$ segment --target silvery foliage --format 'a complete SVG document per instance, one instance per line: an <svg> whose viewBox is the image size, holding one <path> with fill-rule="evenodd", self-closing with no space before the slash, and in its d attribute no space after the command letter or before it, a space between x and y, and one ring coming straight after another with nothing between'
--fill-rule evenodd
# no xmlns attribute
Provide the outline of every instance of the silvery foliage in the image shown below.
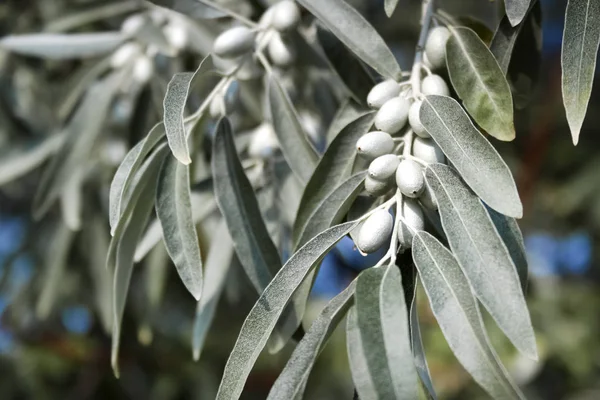
<svg viewBox="0 0 600 400"><path fill-rule="evenodd" d="M378 30L345 0L286 0L269 5L255 22L250 3L195 0L154 0L150 3L127 2L100 6L95 12L53 23L46 33L5 36L0 47L16 54L55 60L93 60L74 80L56 108L58 130L33 149L17 149L0 163L0 184L12 182L48 160L34 202L34 215L41 219L58 201L64 218L56 229L53 257L47 263L48 282L38 304L38 317L46 317L55 302L63 266L79 230L84 242L106 253L106 267L91 264L103 326L113 334L113 368L118 375L119 336L134 264L145 259L151 264L169 256L185 287L198 303L193 334L193 356L198 359L235 255L260 297L246 319L226 366L217 399L238 399L253 365L264 347L276 353L289 341L302 338L272 389L268 399L301 398L312 366L334 329L347 317L348 354L356 391L361 399L416 399L419 393L436 399L419 333L415 287L420 280L443 334L458 360L482 388L495 398L523 398L490 344L481 315L481 304L519 351L536 360L537 349L525 297L527 271L521 234L516 221L524 213L512 174L486 135L508 142L515 137L513 109L523 107L529 99L540 59L540 3L535 0L505 0L506 13L489 44L431 0L423 0L420 32L412 69L404 72ZM568 0L563 48L563 92L568 121L577 144L590 95L600 34L600 4L595 0ZM329 303L305 333L300 325L313 279L323 257L344 235L351 235L360 251L390 248L383 258ZM119 131L130 120L149 130L129 151L125 142L107 134L109 128ZM98 33L68 33L79 26L102 18L121 18L121 30ZM110 243L92 238L109 234L97 218L84 218L96 207L109 216ZM385 12L390 19L402 1L385 0ZM160 302L161 281L148 296L150 307ZM194 72L182 72L183 61L192 57L199 61ZM101 193L83 190L92 181ZM104 165L111 175L97 172ZM438 29L429 44L429 31Z"/></svg>

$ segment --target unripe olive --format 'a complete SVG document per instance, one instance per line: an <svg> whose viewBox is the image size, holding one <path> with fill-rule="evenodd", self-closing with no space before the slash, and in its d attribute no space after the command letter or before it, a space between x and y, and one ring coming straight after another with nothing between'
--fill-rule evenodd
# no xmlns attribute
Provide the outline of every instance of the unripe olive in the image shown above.
<svg viewBox="0 0 600 400"><path fill-rule="evenodd" d="M271 124L267 123L262 123L250 133L252 136L248 149L248 154L253 158L268 158L274 154L279 147L279 143L275 132Z"/></svg>
<svg viewBox="0 0 600 400"><path fill-rule="evenodd" d="M432 68L433 69L443 69L446 65L446 44L451 34L447 28L439 26L432 29L430 32L425 45L425 53Z"/></svg>
<svg viewBox="0 0 600 400"><path fill-rule="evenodd" d="M174 49L178 50L182 50L187 47L190 38L189 33L185 25L181 24L181 21L172 21L163 28L163 32L169 43Z"/></svg>
<svg viewBox="0 0 600 400"><path fill-rule="evenodd" d="M377 109L381 108L387 101L392 99L396 97L400 94L400 87L395 80L390 79L381 82L374 86L370 91L367 97L367 102L368 106L372 108Z"/></svg>
<svg viewBox="0 0 600 400"><path fill-rule="evenodd" d="M424 189L425 182L421 165L414 161L409 159L406 159L401 161L396 171L396 182L400 191L406 196L412 198L418 197Z"/></svg>
<svg viewBox="0 0 600 400"><path fill-rule="evenodd" d="M450 94L449 88L447 84L441 76L435 74L431 74L423 79L422 84L421 92L425 95L434 95L449 96Z"/></svg>
<svg viewBox="0 0 600 400"><path fill-rule="evenodd" d="M425 139L418 137L416 137L413 143L412 153L416 157L422 160L427 163L445 163L445 155L433 139Z"/></svg>
<svg viewBox="0 0 600 400"><path fill-rule="evenodd" d="M394 134L400 131L407 123L410 104L406 98L396 97L385 102L378 112L375 118L374 123L377 129Z"/></svg>
<svg viewBox="0 0 600 400"><path fill-rule="evenodd" d="M378 197L383 195L387 193L391 189L391 185L390 181L383 181L377 180L369 176L365 177L365 189L368 194L373 197Z"/></svg>
<svg viewBox="0 0 600 400"><path fill-rule="evenodd" d="M112 67L116 69L122 67L128 63L141 54L141 47L138 43L132 42L127 42L116 49L114 53L112 54L110 62Z"/></svg>
<svg viewBox="0 0 600 400"><path fill-rule="evenodd" d="M220 57L229 59L238 57L244 55L252 49L254 45L254 33L246 27L242 26L238 26L229 29L220 34L216 39L214 43L213 50L216 55Z"/></svg>
<svg viewBox="0 0 600 400"><path fill-rule="evenodd" d="M394 154L387 154L376 158L373 160L369 166L368 170L368 174L370 178L380 181L385 182L389 181L395 174L400 161L398 157Z"/></svg>
<svg viewBox="0 0 600 400"><path fill-rule="evenodd" d="M143 15L139 14L135 14L130 16L124 20L121 26L121 32L126 35L133 35L137 33L144 25L146 23L146 19Z"/></svg>
<svg viewBox="0 0 600 400"><path fill-rule="evenodd" d="M420 115L419 115L422 102L421 100L416 100L411 106L409 112L409 123L414 133L419 136L423 138L429 138L430 136L423 125L420 120Z"/></svg>
<svg viewBox="0 0 600 400"><path fill-rule="evenodd" d="M142 55L137 58L134 64L132 74L134 79L138 82L142 84L146 83L151 79L154 72L154 65L152 59L145 55Z"/></svg>
<svg viewBox="0 0 600 400"><path fill-rule="evenodd" d="M419 198L419 200L424 207L430 210L435 211L438 209L438 205L434 195L430 189L426 184L423 192Z"/></svg>
<svg viewBox="0 0 600 400"><path fill-rule="evenodd" d="M423 212L419 204L415 200L409 199L404 199L402 210L402 215L404 220L400 225L398 229L398 239L402 248L406 249L411 247L413 237L416 231L422 231L425 227L425 222Z"/></svg>
<svg viewBox="0 0 600 400"><path fill-rule="evenodd" d="M370 254L374 252L386 244L390 239L394 223L392 215L387 210L377 210L369 217L366 220L360 228L356 243L357 247L364 253Z"/></svg>
<svg viewBox="0 0 600 400"><path fill-rule="evenodd" d="M287 68L291 66L296 61L297 57L297 53L295 47L289 41L284 39L281 34L275 32L269 41L267 49L269 57L273 63L275 65L282 68Z"/></svg>
<svg viewBox="0 0 600 400"><path fill-rule="evenodd" d="M300 10L294 1L285 0L278 3L273 6L273 12L271 24L275 29L281 32L289 31L295 29L298 25L301 19Z"/></svg>
<svg viewBox="0 0 600 400"><path fill-rule="evenodd" d="M357 151L360 156L366 159L371 160L383 155L392 153L394 147L394 143L393 139L389 133L380 131L372 131L362 136L357 142Z"/></svg>

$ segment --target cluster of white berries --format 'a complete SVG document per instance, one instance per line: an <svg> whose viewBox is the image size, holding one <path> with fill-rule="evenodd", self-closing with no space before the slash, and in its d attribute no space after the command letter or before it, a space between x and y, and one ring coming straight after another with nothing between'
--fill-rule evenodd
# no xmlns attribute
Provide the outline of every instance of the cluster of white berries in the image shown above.
<svg viewBox="0 0 600 400"><path fill-rule="evenodd" d="M401 212L401 222L397 230L397 238L401 249L410 248L414 232L424 229L424 216L422 206L433 211L437 210L437 204L425 183L424 168L428 163L445 163L445 156L421 123L419 116L422 100L411 94L410 82L400 83L393 80L386 80L374 86L367 97L367 104L372 108L378 110L374 120L375 130L364 135L357 142L357 154L370 162L365 183L365 191L372 196L383 196L396 188L402 196L396 212ZM445 68L445 47L450 34L446 27L436 27L430 31L425 48L424 60L427 75L421 82L420 95L450 95L449 87L442 77L430 71ZM356 244L363 253L374 252L389 242L394 229L394 219L387 209L379 208L368 217L360 228ZM403 154L396 154L402 142L405 146ZM394 136L399 136L398 141L394 140Z"/></svg>

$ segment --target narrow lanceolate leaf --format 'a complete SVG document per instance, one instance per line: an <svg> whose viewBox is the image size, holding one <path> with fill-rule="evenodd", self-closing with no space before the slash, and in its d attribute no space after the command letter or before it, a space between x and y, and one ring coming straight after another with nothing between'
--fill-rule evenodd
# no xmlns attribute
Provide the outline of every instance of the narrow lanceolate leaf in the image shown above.
<svg viewBox="0 0 600 400"><path fill-rule="evenodd" d="M307 380L318 356L326 344L330 336L344 317L352 303L356 285L353 283L329 302L312 324L310 328L296 347L285 367L271 388L267 400L289 399L302 398Z"/></svg>
<svg viewBox="0 0 600 400"><path fill-rule="evenodd" d="M376 83L365 67L363 63L355 57L353 53L330 31L317 24L317 37L324 54L330 65L331 69L335 72L346 87L348 92L357 103L366 105L366 100L369 92Z"/></svg>
<svg viewBox="0 0 600 400"><path fill-rule="evenodd" d="M524 241L523 236L517 222L514 218L508 217L497 212L487 207L486 209L498 233L502 239L508 250L512 260L516 267L523 292L526 293L528 281L528 266Z"/></svg>
<svg viewBox="0 0 600 400"><path fill-rule="evenodd" d="M523 292L521 288L516 268L504 243L498 234L483 204L464 184L454 170L441 164L431 164L426 171L426 179L437 200L442 222L450 247L455 255L475 294L490 313L507 336L522 353L533 359L537 359L537 352L535 338Z"/></svg>
<svg viewBox="0 0 600 400"><path fill-rule="evenodd" d="M65 140L54 156L49 166L45 171L34 198L34 216L39 219L46 213L56 199L66 183L81 166L87 163L93 150L97 140L102 133L106 115L108 111L122 78L121 74L113 74L89 88L80 106L64 131Z"/></svg>
<svg viewBox="0 0 600 400"><path fill-rule="evenodd" d="M348 312L346 331L346 336L347 350L351 372L353 382L361 399L378 399L377 391L372 376L369 371L365 350L363 346L363 340L359 326L357 317L356 306L353 306Z"/></svg>
<svg viewBox="0 0 600 400"><path fill-rule="evenodd" d="M260 294L269 283L273 272L278 270L281 263L277 249L270 238L266 227L261 215L259 206L250 183L244 172L243 168L237 154L230 123L227 118L222 118L217 125L213 146L212 166L215 196L219 207L231 234L237 255L250 280Z"/></svg>
<svg viewBox="0 0 600 400"><path fill-rule="evenodd" d="M212 322L217 305L222 292L229 268L232 262L233 252L233 245L226 223L222 221L215 232L208 253L205 265L205 275L203 287L203 293L201 299L198 303L193 328L193 338L192 343L194 360L198 360L203 347L207 332Z"/></svg>
<svg viewBox="0 0 600 400"><path fill-rule="evenodd" d="M315 236L334 225L341 222L356 198L363 188L363 183L366 176L366 172L360 172L347 180L334 189L334 190L319 206L313 213L307 222L306 226L301 236L297 246L302 246Z"/></svg>
<svg viewBox="0 0 600 400"><path fill-rule="evenodd" d="M398 4L399 0L385 0L384 8L385 8L386 15L389 17L391 17L395 10Z"/></svg>
<svg viewBox="0 0 600 400"><path fill-rule="evenodd" d="M600 2L593 0L569 0L566 11L562 47L562 85L563 99L574 145L578 143L580 132L587 110L593 84L598 48L600 41Z"/></svg>
<svg viewBox="0 0 600 400"><path fill-rule="evenodd" d="M225 13L210 7L202 3L201 0L149 0L155 4L176 11L192 18L201 19L211 19L220 18L226 15Z"/></svg>
<svg viewBox="0 0 600 400"><path fill-rule="evenodd" d="M482 134L478 131L460 105L452 98L441 96L427 96L420 111L420 119L425 127L473 191L492 208L503 214L518 218L522 218L522 206L513 177L508 167L496 150Z"/></svg>
<svg viewBox="0 0 600 400"><path fill-rule="evenodd" d="M357 320L361 338L361 344L366 359L367 371L361 371L370 375L379 399L417 399L417 375L411 351L408 316L400 272L397 266L393 264L388 266L369 269L360 274L357 281L355 297ZM363 395L361 387L357 384L357 390L361 398L370 398Z"/></svg>
<svg viewBox="0 0 600 400"><path fill-rule="evenodd" d="M505 7L507 16L513 26L519 25L523 20L528 11L531 0L505 0Z"/></svg>
<svg viewBox="0 0 600 400"><path fill-rule="evenodd" d="M127 295L134 265L133 259L137 243L142 234L154 205L157 175L163 159L166 154L166 146L159 151L157 161L149 163L147 168L140 171L141 176L137 183L135 197L132 197L132 203L135 199L135 206L128 206L126 222L120 222L109 247L107 262L109 266L114 265L113 286L113 327L111 357L111 363L115 375L119 377L118 358L122 318L124 313Z"/></svg>
<svg viewBox="0 0 600 400"><path fill-rule="evenodd" d="M174 155L181 163L186 164L191 163L184 120L185 105L190 91L201 77L214 68L210 55L203 59L198 68L194 73L178 73L174 75L168 85L163 104L164 108L164 124L169 145Z"/></svg>
<svg viewBox="0 0 600 400"><path fill-rule="evenodd" d="M314 15L329 29L349 48L361 59L386 78L400 80L402 72L392 52L371 24L356 10L344 0L297 0L300 4L306 8Z"/></svg>
<svg viewBox="0 0 600 400"><path fill-rule="evenodd" d="M363 108L355 101L351 98L347 98L340 106L329 126L327 136L328 146L342 130L345 127L350 123L359 117L369 113L369 111Z"/></svg>
<svg viewBox="0 0 600 400"><path fill-rule="evenodd" d="M369 130L373 123L375 113L370 113L359 117L342 129L330 145L321 159L304 190L293 229L293 240L297 247L301 236L311 216L332 192L336 186L343 182L347 175L356 152L356 141Z"/></svg>
<svg viewBox="0 0 600 400"><path fill-rule="evenodd" d="M202 289L202 261L197 232L192 217L189 166L180 163L173 157L166 157L158 177L155 208L162 228L165 245L183 283L198 302L200 298Z"/></svg>
<svg viewBox="0 0 600 400"><path fill-rule="evenodd" d="M269 104L273 126L279 141L283 154L291 169L303 183L308 181L319 159L318 154L308 139L302 128L293 105L290 99L283 89L275 76L270 75L269 79L268 88Z"/></svg>
<svg viewBox="0 0 600 400"><path fill-rule="evenodd" d="M480 126L491 135L500 140L509 141L515 138L513 103L509 85L498 63L486 45L472 29L459 27L451 29L452 35L446 46L448 71L453 86L469 113Z"/></svg>
<svg viewBox="0 0 600 400"><path fill-rule="evenodd" d="M165 129L164 125L161 121L153 127L145 138L133 147L125 157L116 171L110 186L109 197L109 221L111 229L111 235L113 235L116 226L128 201L130 185L136 173L146 157L155 147L161 140L165 134Z"/></svg>
<svg viewBox="0 0 600 400"><path fill-rule="evenodd" d="M413 258L429 300L432 311L450 347L459 361L481 387L487 391L495 399L525 399L510 378L500 362L488 339L478 306L465 277L452 253L431 235L425 232L418 232L413 239Z"/></svg>
<svg viewBox="0 0 600 400"><path fill-rule="evenodd" d="M0 40L0 48L2 48L19 54L57 60L66 59L93 57L108 53L116 48L126 38L121 32L107 32L102 33L61 34L45 33L6 36Z"/></svg>
<svg viewBox="0 0 600 400"><path fill-rule="evenodd" d="M243 325L240 334L227 362L217 396L217 400L231 400L238 399L253 365L264 347L280 316L295 291L310 271L316 267L339 240L358 225L355 221L333 227L316 237L295 253L280 270L262 294L250 312Z"/></svg>

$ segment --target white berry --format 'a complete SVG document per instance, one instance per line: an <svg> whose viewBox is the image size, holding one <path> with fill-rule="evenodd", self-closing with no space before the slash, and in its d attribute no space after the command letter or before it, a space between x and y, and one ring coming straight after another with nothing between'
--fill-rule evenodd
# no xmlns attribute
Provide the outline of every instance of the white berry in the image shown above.
<svg viewBox="0 0 600 400"><path fill-rule="evenodd" d="M419 200L424 207L430 210L435 211L438 209L438 205L434 195L431 190L426 184L423 192L419 198Z"/></svg>
<svg viewBox="0 0 600 400"><path fill-rule="evenodd" d="M228 59L239 57L249 52L254 47L254 33L246 27L240 26L238 27L234 27L227 30L220 34L215 40L213 50L217 56Z"/></svg>
<svg viewBox="0 0 600 400"><path fill-rule="evenodd" d="M422 84L421 92L425 95L434 95L449 96L450 94L449 88L447 84L441 76L435 74L431 74L423 79Z"/></svg>
<svg viewBox="0 0 600 400"><path fill-rule="evenodd" d="M396 172L397 168L399 164L399 159L396 155L392 154L387 154L376 158L373 160L369 166L368 170L368 174L371 178L379 181L386 182L393 177Z"/></svg>
<svg viewBox="0 0 600 400"><path fill-rule="evenodd" d="M273 6L273 12L271 24L275 29L281 32L284 32L292 30L296 28L300 22L301 17L300 10L294 1L285 0L278 3Z"/></svg>
<svg viewBox="0 0 600 400"><path fill-rule="evenodd" d="M399 132L407 123L410 104L407 99L400 97L396 97L385 102L376 115L374 123L377 129L393 134Z"/></svg>
<svg viewBox="0 0 600 400"><path fill-rule="evenodd" d="M423 212L419 204L415 200L409 199L404 199L402 210L403 221L398 228L398 239L403 249L411 248L413 237L416 231L422 231L425 227L425 222Z"/></svg>
<svg viewBox="0 0 600 400"><path fill-rule="evenodd" d="M384 245L389 241L393 228L393 223L394 223L392 215L387 210L378 210L365 220L359 231L356 243L357 247L364 253L373 253Z"/></svg>
<svg viewBox="0 0 600 400"><path fill-rule="evenodd" d="M440 26L432 29L429 34L425 47L425 53L432 69L443 69L446 65L446 44L451 34L449 30L445 27Z"/></svg>
<svg viewBox="0 0 600 400"><path fill-rule="evenodd" d="M360 156L366 159L371 160L383 155L392 153L394 147L394 143L393 139L389 133L380 131L372 131L362 136L357 142L357 151Z"/></svg>
<svg viewBox="0 0 600 400"><path fill-rule="evenodd" d="M177 50L182 50L188 46L189 40L189 35L188 31L181 21L174 21L167 24L163 29L163 31L167 40L172 47Z"/></svg>
<svg viewBox="0 0 600 400"><path fill-rule="evenodd" d="M381 196L387 193L391 189L391 185L389 181L383 181L377 180L369 176L365 177L365 190L370 196L377 197Z"/></svg>
<svg viewBox="0 0 600 400"><path fill-rule="evenodd" d="M279 147L279 143L275 132L271 124L267 123L262 123L250 133L252 136L248 149L248 154L253 158L268 158L274 154Z"/></svg>
<svg viewBox="0 0 600 400"><path fill-rule="evenodd" d="M390 79L379 83L372 88L369 93L367 97L367 102L368 106L372 108L377 109L381 108L387 101L392 99L398 96L400 92L400 87L396 81Z"/></svg>
<svg viewBox="0 0 600 400"><path fill-rule="evenodd" d="M121 32L126 35L130 36L136 34L143 27L146 22L146 18L140 14L137 14L130 16L124 20L121 26Z"/></svg>
<svg viewBox="0 0 600 400"><path fill-rule="evenodd" d="M134 79L140 83L143 84L147 83L152 77L154 73L154 65L152 59L145 55L142 55L137 58L134 65L132 74Z"/></svg>
<svg viewBox="0 0 600 400"><path fill-rule="evenodd" d="M413 143L412 151L414 156L422 160L427 163L445 163L445 156L440 148L433 139L427 139L416 137Z"/></svg>
<svg viewBox="0 0 600 400"><path fill-rule="evenodd" d="M124 66L127 64L140 54L141 54L141 47L138 43L132 42L127 42L116 49L114 53L112 54L110 62L112 67L116 69Z"/></svg>
<svg viewBox="0 0 600 400"><path fill-rule="evenodd" d="M282 68L287 68L291 66L296 61L297 57L297 53L293 45L288 41L284 39L280 33L275 32L269 41L267 49L269 57L273 63L275 65Z"/></svg>
<svg viewBox="0 0 600 400"><path fill-rule="evenodd" d="M422 168L418 163L409 159L401 161L396 171L396 182L400 191L406 196L412 198L416 198L422 193L425 183Z"/></svg>
<svg viewBox="0 0 600 400"><path fill-rule="evenodd" d="M409 123L414 133L419 136L423 138L429 138L430 136L421 122L419 113L421 108L422 102L421 100L416 100L411 106L409 112Z"/></svg>

